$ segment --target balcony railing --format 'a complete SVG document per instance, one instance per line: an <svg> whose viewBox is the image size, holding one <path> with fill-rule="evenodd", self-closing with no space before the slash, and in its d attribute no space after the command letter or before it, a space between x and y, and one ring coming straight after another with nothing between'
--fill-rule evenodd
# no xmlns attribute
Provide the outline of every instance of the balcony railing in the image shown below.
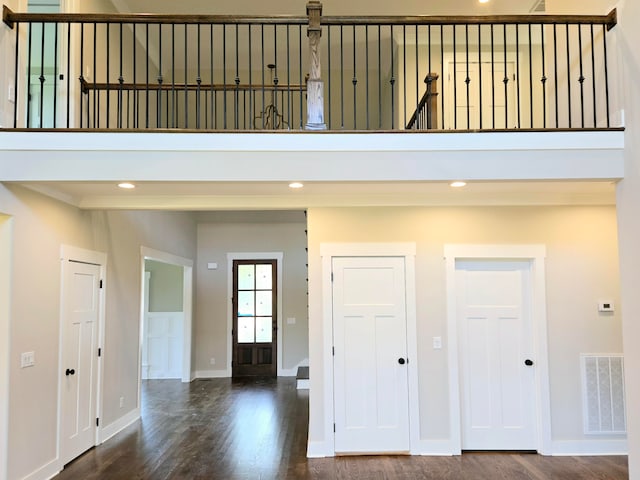
<svg viewBox="0 0 640 480"><path fill-rule="evenodd" d="M467 130L611 128L607 32L616 25L616 10L605 16L553 15L450 17L419 16L405 17L323 17L321 3L313 1L307 5L307 15L262 17L193 15L15 13L4 6L3 21L15 31L14 90L14 128L246 130Z"/></svg>

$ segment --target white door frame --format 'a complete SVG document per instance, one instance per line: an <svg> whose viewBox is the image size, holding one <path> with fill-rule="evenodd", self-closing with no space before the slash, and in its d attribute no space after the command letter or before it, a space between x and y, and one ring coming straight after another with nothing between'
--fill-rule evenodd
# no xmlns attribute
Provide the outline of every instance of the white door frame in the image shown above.
<svg viewBox="0 0 640 480"><path fill-rule="evenodd" d="M98 328L97 335L97 348L104 350L105 319L106 303L107 273L107 253L89 250L67 245L61 245L60 251L61 271L61 293L59 331L59 351L57 372L60 372L63 364L64 308L64 303L66 283L66 269L65 265L69 260L98 265L100 266L100 278L103 285L99 292ZM59 375L57 400L58 404L57 421L57 436L56 457L60 462L63 439L62 416L62 396L64 377ZM103 356L98 356L97 362L96 417L103 418L103 381L104 373ZM95 432L94 445L99 445L102 425L98 424ZM60 469L65 465L59 465Z"/></svg>
<svg viewBox="0 0 640 480"><path fill-rule="evenodd" d="M277 336L276 340L277 344L277 376L284 376L284 371L282 362L283 354L282 350L283 336L282 330L283 304L282 300L283 294L282 286L283 282L283 252L229 252L227 255L227 273L228 277L227 288L228 293L227 314L227 358L225 376L232 377L232 371L233 337L232 335L234 311L233 310L233 260L268 260L275 259L277 262Z"/></svg>
<svg viewBox="0 0 640 480"><path fill-rule="evenodd" d="M0 214L0 480L7 480L9 401L9 375L10 353L10 320L12 256L12 229L13 221L11 217Z"/></svg>
<svg viewBox="0 0 640 480"><path fill-rule="evenodd" d="M545 245L444 245L444 252L446 268L447 322L449 377L450 419L451 441L450 449L452 454L461 455L461 408L457 318L456 285L456 260L527 260L531 262L531 291L533 344L536 362L535 380L536 396L536 443L538 452L544 455L551 454L551 429L547 334L545 265L546 249Z"/></svg>
<svg viewBox="0 0 640 480"><path fill-rule="evenodd" d="M193 381L193 376L191 367L192 349L193 293L193 260L143 246L141 246L140 291L140 314L139 337L138 368L138 384L137 407L141 407L142 352L144 316L145 304L145 283L146 279L145 270L145 260L153 260L169 264L183 268L183 313L184 317L183 328L183 345L182 382L187 383Z"/></svg>
<svg viewBox="0 0 640 480"><path fill-rule="evenodd" d="M322 243L320 247L322 266L323 341L324 375L323 383L324 389L324 421L325 441L324 450L325 456L335 456L335 445L333 427L335 421L334 408L334 380L332 346L333 342L332 274L332 261L334 257L404 257L405 263L407 339L409 403L409 438L411 454L419 454L420 424L418 382L417 330L416 311L415 266L416 243Z"/></svg>

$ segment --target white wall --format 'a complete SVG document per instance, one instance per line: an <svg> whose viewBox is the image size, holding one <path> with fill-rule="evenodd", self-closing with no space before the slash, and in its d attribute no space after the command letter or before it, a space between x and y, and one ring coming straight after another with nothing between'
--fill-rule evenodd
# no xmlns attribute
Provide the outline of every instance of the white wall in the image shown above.
<svg viewBox="0 0 640 480"><path fill-rule="evenodd" d="M611 207L532 207L472 208L447 208L309 209L308 214L309 240L309 290L311 390L309 442L321 442L328 433L323 431L323 350L320 245L325 242L417 242L416 273L421 439L431 441L446 440L450 437L449 425L448 370L446 349L433 351L428 340L439 335L446 341L446 308L443 245L450 243L538 243L547 245L547 286L552 435L554 441L575 446L591 439L582 433L582 424L579 353L619 353L622 348L620 315L604 316L597 313L597 301L603 298L619 300L616 225L615 209ZM597 437L598 441L620 437Z"/></svg>
<svg viewBox="0 0 640 480"><path fill-rule="evenodd" d="M6 480L7 458L8 420L10 341L10 328L11 280L12 232L12 218L0 213L0 476L0 480Z"/></svg>
<svg viewBox="0 0 640 480"><path fill-rule="evenodd" d="M60 244L66 244L108 253L106 327L105 333L103 409L102 426L106 426L137 409L139 324L140 316L140 246L144 245L188 258L196 258L196 229L194 216L188 213L152 212L86 212L20 187L0 185L0 211L12 218L12 243L10 293L9 378L10 382L9 403L8 479L22 478L35 472L42 479L56 472L58 468L56 453L57 436L58 350L60 299ZM35 367L20 368L20 353L35 351ZM118 399L125 396L125 405L120 409ZM3 240L3 255L6 244Z"/></svg>
<svg viewBox="0 0 640 480"><path fill-rule="evenodd" d="M56 461L57 419L59 314L60 310L60 245L64 243L84 248L93 248L90 214L24 189L0 185L0 211L13 216L13 243L11 287L10 340L10 363L8 479L21 478ZM20 369L20 353L35 351L35 367Z"/></svg>
<svg viewBox="0 0 640 480"><path fill-rule="evenodd" d="M284 369L291 369L308 358L307 290L306 273L306 250L305 223L299 221L294 223L198 223L198 260L196 272L195 345L196 355L195 370L204 371L218 370L222 372L230 366L226 364L227 354L227 342L231 332L227 331L227 307L231 292L227 291L228 272L226 254L230 252L283 252L283 291L277 293L282 296L283 304L282 334L283 338L282 356ZM217 270L207 270L207 262L214 262L218 264ZM296 318L296 324L287 324L286 318ZM216 365L211 365L210 358L216 358Z"/></svg>
<svg viewBox="0 0 640 480"><path fill-rule="evenodd" d="M625 145L626 168L624 180L619 184L617 201L620 244L623 324L627 403L627 419L629 427L629 473L632 480L640 479L640 411L637 407L640 403L640 350L637 344L640 337L640 324L638 320L640 309L640 296L637 289L640 284L640 218L638 210L640 203L640 113L636 107L640 104L640 92L638 88L638 78L640 78L640 31L637 26L640 19L640 3L633 0L624 0L618 3L620 24L617 31L619 48L618 53L623 74L623 85L622 94L626 108L625 113L626 126Z"/></svg>

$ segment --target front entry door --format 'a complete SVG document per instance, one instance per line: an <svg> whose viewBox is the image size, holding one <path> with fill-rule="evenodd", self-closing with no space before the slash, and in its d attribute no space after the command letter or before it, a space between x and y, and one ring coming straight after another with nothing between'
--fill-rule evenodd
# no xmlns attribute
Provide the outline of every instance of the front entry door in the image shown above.
<svg viewBox="0 0 640 480"><path fill-rule="evenodd" d="M408 362L407 356L405 276L404 258L392 257L358 257L354 258L334 258L332 266L333 288L334 378L335 426L335 453L400 453L409 451Z"/></svg>
<svg viewBox="0 0 640 480"><path fill-rule="evenodd" d="M98 332L100 297L100 275L101 267L97 265L65 260L64 271L64 290L62 314L62 327L63 331L62 346L62 362L60 375L62 376L62 436L61 455L64 465L96 444L96 427L98 339Z"/></svg>
<svg viewBox="0 0 640 480"><path fill-rule="evenodd" d="M277 277L277 260L233 260L233 351L232 376L277 376L277 371Z"/></svg>
<svg viewBox="0 0 640 480"><path fill-rule="evenodd" d="M462 450L536 450L535 361L533 354L531 303L530 263L521 261L479 261L460 261L456 263L457 312L460 363L462 412Z"/></svg>

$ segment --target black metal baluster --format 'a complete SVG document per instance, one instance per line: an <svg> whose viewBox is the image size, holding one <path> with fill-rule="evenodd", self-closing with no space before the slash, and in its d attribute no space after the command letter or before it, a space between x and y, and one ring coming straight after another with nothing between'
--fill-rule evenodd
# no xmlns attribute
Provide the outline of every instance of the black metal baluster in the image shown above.
<svg viewBox="0 0 640 480"><path fill-rule="evenodd" d="M406 125L407 117L407 85L406 62L406 25L402 25L403 37L403 96L403 120L402 124Z"/></svg>
<svg viewBox="0 0 640 480"><path fill-rule="evenodd" d="M27 101L26 124L26 128L31 128L31 121L30 117L31 105L32 98L31 97L31 79L32 47L33 24L29 24L28 46L27 65ZM16 42L19 43L19 38L16 38ZM16 95L16 106L18 102ZM18 57L16 57L16 62L18 61ZM16 76L17 79L17 73Z"/></svg>
<svg viewBox="0 0 640 480"><path fill-rule="evenodd" d="M150 110L149 87L149 28L149 24L146 24L145 29L145 53L146 73L145 94L146 98L145 107L145 128L149 130L150 124Z"/></svg>
<svg viewBox="0 0 640 480"><path fill-rule="evenodd" d="M344 67L344 52L343 29L343 25L340 25L340 93L341 117L341 129L344 129Z"/></svg>
<svg viewBox="0 0 640 480"><path fill-rule="evenodd" d="M419 91L419 46L419 42L418 38L419 34L418 30L418 26L416 23L415 28L415 38L416 36L415 45L416 43L415 52L415 85L416 103L416 107L415 111L417 112L419 108L420 102L421 97ZM405 113L404 122L406 126L407 118ZM406 70L406 63L405 68Z"/></svg>
<svg viewBox="0 0 640 480"><path fill-rule="evenodd" d="M239 86L240 82L239 73L239 26L236 22L235 27L235 52L236 56L235 65L236 73L234 81L235 81L235 88L234 95L235 99L234 112L234 125L236 130L240 129L239 128Z"/></svg>
<svg viewBox="0 0 640 480"><path fill-rule="evenodd" d="M212 22L210 25L210 83L211 105L211 128L217 129L216 100L216 94L214 88L214 26Z"/></svg>
<svg viewBox="0 0 640 480"><path fill-rule="evenodd" d="M559 111L558 88L558 64L557 41L557 25L553 23L554 51L554 78L555 100L555 128L559 128Z"/></svg>
<svg viewBox="0 0 640 480"><path fill-rule="evenodd" d="M465 24L465 51L466 73L465 83L466 85L466 111L467 129L471 129L470 122L470 84L471 80L470 76L469 57L469 45L468 24Z"/></svg>
<svg viewBox="0 0 640 480"><path fill-rule="evenodd" d="M482 57L481 53L482 49L481 32L481 25L478 25L478 78L479 106L479 128L482 129L483 127L483 107L482 84Z"/></svg>
<svg viewBox="0 0 640 480"><path fill-rule="evenodd" d="M516 24L515 26L516 36L516 50L515 54L516 60L516 72L515 70L516 79L515 77L517 97L516 96L517 107L517 128L521 128L521 107L520 84L520 67L519 46L520 48L519 39L519 32L520 26Z"/></svg>
<svg viewBox="0 0 640 480"><path fill-rule="evenodd" d="M605 87L606 114L606 122L607 128L610 128L610 115L609 92L608 64L607 57L606 26L607 25L603 25L603 45L604 59Z"/></svg>
<svg viewBox="0 0 640 480"><path fill-rule="evenodd" d="M54 26L54 66L53 79L54 83L53 94L53 128L57 128L57 106L58 74L58 23L55 23Z"/></svg>
<svg viewBox="0 0 640 480"><path fill-rule="evenodd" d="M134 88L133 93L134 93L133 114L133 125L135 129L139 129L139 98L137 82L137 62L136 39L136 26L135 22L132 26L132 54L133 58L132 69L132 75ZM129 126L129 116L127 116L127 121Z"/></svg>
<svg viewBox="0 0 640 480"><path fill-rule="evenodd" d="M365 25L365 94L366 102L365 100L366 112L366 129L369 130L370 126L369 113L369 75L369 38L368 31L369 25Z"/></svg>
<svg viewBox="0 0 640 480"><path fill-rule="evenodd" d="M197 84L196 109L196 129L200 130L201 126L201 85L202 81L201 74L201 25L199 22L197 25L197 76L196 80Z"/></svg>
<svg viewBox="0 0 640 480"><path fill-rule="evenodd" d="M532 27L530 23L528 26L529 56L529 86L530 108L530 128L534 128L534 99L533 76L533 71L532 48Z"/></svg>
<svg viewBox="0 0 640 480"><path fill-rule="evenodd" d="M302 25L299 25L299 76L300 94L299 117L299 129L303 131L303 101L304 95L303 91L302 60Z"/></svg>
<svg viewBox="0 0 640 480"><path fill-rule="evenodd" d="M393 25L390 25L390 34L391 68L391 76L390 80L391 90L391 129L393 130L395 127L395 83L394 68L393 31Z"/></svg>
<svg viewBox="0 0 640 480"><path fill-rule="evenodd" d="M597 126L597 108L596 85L595 55L594 27L592 23L590 26L590 31L591 43L590 47L591 51L592 77L592 85L593 107L593 127L596 128Z"/></svg>
<svg viewBox="0 0 640 480"><path fill-rule="evenodd" d="M84 88L84 79L83 75L84 69L84 23L81 23L80 28L80 58L79 62L80 66L80 74L79 79L80 83L79 106L79 127L83 129L83 110ZM67 23L69 32L67 46L68 44L67 82L67 128L70 128L70 101L71 97L70 88L70 54L71 50L70 45L71 45L70 40L71 23ZM87 116L87 122L90 120Z"/></svg>
<svg viewBox="0 0 640 480"><path fill-rule="evenodd" d="M503 81L504 85L504 92L505 114L505 129L508 129L508 110L509 106L508 101L508 84L509 80L508 75L507 49L507 25L503 23L503 39L504 61L504 77Z"/></svg>
<svg viewBox="0 0 640 480"><path fill-rule="evenodd" d="M71 24L67 22L67 57L66 64L67 64L66 79L66 128L70 128L70 113L71 93L70 95L71 87L70 79L71 49ZM82 97L82 91L80 91L80 100Z"/></svg>
<svg viewBox="0 0 640 480"><path fill-rule="evenodd" d="M444 131L445 127L445 79L443 78L441 84L441 106L442 128ZM444 25L440 25L440 64L443 71L443 76L444 78L444 35L443 31L444 29Z"/></svg>
<svg viewBox="0 0 640 480"><path fill-rule="evenodd" d="M353 76L352 80L353 88L353 126L354 130L357 129L357 82L358 84L356 65L356 27L357 26L353 25Z"/></svg>
<svg viewBox="0 0 640 480"><path fill-rule="evenodd" d="M577 25L578 33L579 64L580 76L579 75L580 91L580 100L581 122L581 128L585 128L584 111L584 84L585 78L583 72L583 64L582 41L582 29L581 25Z"/></svg>
<svg viewBox="0 0 640 480"><path fill-rule="evenodd" d="M286 44L287 66L287 113L288 117L287 121L290 129L293 128L292 121L293 123L293 105L292 101L291 78L291 68L290 61L291 63L290 52L290 27L288 24L286 27Z"/></svg>
<svg viewBox="0 0 640 480"><path fill-rule="evenodd" d="M328 129L330 130L332 127L332 110L331 106L332 96L331 66L331 50L330 46L332 45L331 40L331 26L327 26L327 43L328 47L327 49L328 65L328 69L327 95L328 99L327 103L328 107Z"/></svg>
<svg viewBox="0 0 640 480"><path fill-rule="evenodd" d="M494 24L491 24L491 80L492 102L492 129L496 128L495 93L495 52L494 48L495 44L494 35Z"/></svg>
<svg viewBox="0 0 640 480"><path fill-rule="evenodd" d="M44 122L44 84L46 80L44 73L44 63L45 41L45 37L46 25L43 21L41 24L42 31L41 34L41 50L40 73L39 79L40 83L39 115L40 118L39 123L39 128L43 128Z"/></svg>
<svg viewBox="0 0 640 480"><path fill-rule="evenodd" d="M381 72L382 68L381 61L381 45L382 41L381 36L381 26L382 25L378 24L378 69L377 67L378 75L378 103L379 111L378 109L379 115L379 128L382 129L382 120L383 116L382 111L382 81Z"/></svg>
<svg viewBox="0 0 640 480"><path fill-rule="evenodd" d="M123 76L123 26L121 22L119 24L119 75L118 80L119 84L118 88L117 107L117 128L120 129L122 128L122 106L123 94L122 96L124 79Z"/></svg>
<svg viewBox="0 0 640 480"><path fill-rule="evenodd" d="M273 116L272 129L278 129L278 120L277 99L277 86L279 83L278 74L277 41L277 25L273 24L273 36L274 40L273 44L274 50L274 62L272 88L274 88L272 97L273 109Z"/></svg>
<svg viewBox="0 0 640 480"><path fill-rule="evenodd" d="M110 123L110 28L111 24L106 22L105 26L106 30L106 87L106 128L109 129ZM95 77L95 71L94 74Z"/></svg>
<svg viewBox="0 0 640 480"><path fill-rule="evenodd" d="M452 44L453 51L453 118L454 116L453 130L457 129L457 63L456 40L456 25L452 25L453 45Z"/></svg>
<svg viewBox="0 0 640 480"><path fill-rule="evenodd" d="M97 102L99 99L100 92L96 89L97 63L97 23L94 23L93 40L93 106L93 128L97 128L99 124L99 111L97 106ZM89 125L89 118L88 120L88 127Z"/></svg>
<svg viewBox="0 0 640 480"><path fill-rule="evenodd" d="M176 105L175 82L175 25L173 22L171 25L171 43L172 63L171 70L172 68L171 81L171 123L170 121L171 128L176 128ZM168 101L167 104L168 107Z"/></svg>
<svg viewBox="0 0 640 480"><path fill-rule="evenodd" d="M14 74L14 90L13 94L14 108L13 117L14 115L13 124L14 128L17 128L18 104L19 92L18 87L19 83L18 81L19 75L18 71L19 63L19 54L20 34L19 30L20 24L16 23L15 51ZM29 79L26 84L29 85ZM28 116L28 110L27 113Z"/></svg>
<svg viewBox="0 0 640 480"><path fill-rule="evenodd" d="M261 24L261 109L262 109L261 113L262 125L261 127L264 131L266 123L265 119L267 112L266 112L265 89L265 59L264 36L264 24Z"/></svg>
<svg viewBox="0 0 640 480"><path fill-rule="evenodd" d="M546 53L545 44L545 27L542 23L540 26L541 30L541 50L542 72L541 82L542 84L542 96L543 100L542 104L543 108L543 128L546 128L547 105L546 104L546 85L547 79L546 74L546 70L545 51Z"/></svg>
<svg viewBox="0 0 640 480"><path fill-rule="evenodd" d="M188 109L189 104L188 97L188 25L186 22L184 25L184 75L183 79L184 83L184 98L185 102L184 111L184 128L189 129Z"/></svg>
<svg viewBox="0 0 640 480"><path fill-rule="evenodd" d="M565 24L566 30L566 48L567 72L567 91L568 113L568 127L571 128L572 126L572 117L571 94L571 78L570 55L570 44L569 27L569 23Z"/></svg>
<svg viewBox="0 0 640 480"><path fill-rule="evenodd" d="M431 24L429 24L427 28L428 34L428 71L427 73L430 78L432 75L432 59ZM425 128L431 129L432 128L437 128L437 125L433 125L432 118L433 118L432 105L431 97L428 98L427 113L427 123ZM430 82L428 88L429 92L432 92L432 87ZM442 79L442 71L440 77Z"/></svg>
<svg viewBox="0 0 640 480"><path fill-rule="evenodd" d="M158 80L157 101L156 124L156 128L160 128L162 124L162 87L163 83L162 68L162 24L158 24L158 33L159 51L158 60L159 64L157 82Z"/></svg>
<svg viewBox="0 0 640 480"><path fill-rule="evenodd" d="M253 111L255 107L253 103L255 99L253 94L251 94L253 90L252 79L252 39L251 41L252 33L252 29L250 24L248 27L248 37L249 41L248 56L249 65L248 70L248 79L250 87L249 104L249 115L250 117L249 128L254 130Z"/></svg>

